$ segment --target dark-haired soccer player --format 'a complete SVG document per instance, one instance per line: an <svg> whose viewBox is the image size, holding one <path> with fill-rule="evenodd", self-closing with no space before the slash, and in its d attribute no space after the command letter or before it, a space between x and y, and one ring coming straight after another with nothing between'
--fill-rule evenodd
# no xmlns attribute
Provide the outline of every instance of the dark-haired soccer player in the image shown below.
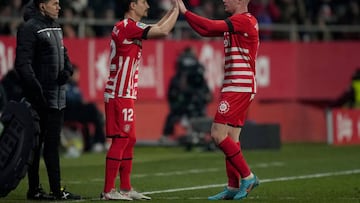
<svg viewBox="0 0 360 203"><path fill-rule="evenodd" d="M178 4L176 0L173 1L173 6L158 23L150 26L139 21L148 15L149 6L146 0L123 0L125 11L124 19L115 25L112 32L111 43L111 61L108 80L104 92L106 123L106 131L107 137L112 139L111 145L106 157L105 183L101 198L105 200L122 200L151 199L151 198L137 192L131 186L130 178L132 167L133 151L136 140L135 133L135 123L136 119L134 109L134 102L137 97L138 81L138 76L143 39L163 37L167 36L175 24L179 13ZM120 176L120 191L118 192L115 187L115 182L118 172Z"/></svg>
<svg viewBox="0 0 360 203"><path fill-rule="evenodd" d="M255 61L259 45L258 24L256 18L248 12L248 4L250 0L223 0L226 12L230 13L232 16L224 20L211 20L197 15L187 10L182 0L178 0L180 12L185 15L187 21L193 29L201 35L207 37L220 36L224 36L225 65L224 68L224 78L217 112L215 116L211 130L211 135L218 146L224 153L226 157L226 170L228 178L228 185L225 190L215 195L208 198L209 200L232 199L238 200L246 197L251 190L259 184L257 177L252 173L242 154L240 146L239 137L246 116L246 112L254 97L256 92L255 69Z"/></svg>

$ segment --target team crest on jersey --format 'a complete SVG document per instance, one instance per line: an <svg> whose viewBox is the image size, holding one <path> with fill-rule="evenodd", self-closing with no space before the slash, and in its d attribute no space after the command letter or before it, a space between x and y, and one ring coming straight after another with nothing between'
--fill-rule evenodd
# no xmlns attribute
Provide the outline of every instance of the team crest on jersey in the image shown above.
<svg viewBox="0 0 360 203"><path fill-rule="evenodd" d="M141 22L137 22L136 25L138 27L142 29L144 29L148 26L147 25Z"/></svg>
<svg viewBox="0 0 360 203"><path fill-rule="evenodd" d="M127 124L125 125L123 131L124 129L124 132L128 133L129 132L131 127L129 126L131 125Z"/></svg>
<svg viewBox="0 0 360 203"><path fill-rule="evenodd" d="M230 106L228 102L226 101L221 101L218 107L218 111L220 114L224 114L228 112L230 108Z"/></svg>

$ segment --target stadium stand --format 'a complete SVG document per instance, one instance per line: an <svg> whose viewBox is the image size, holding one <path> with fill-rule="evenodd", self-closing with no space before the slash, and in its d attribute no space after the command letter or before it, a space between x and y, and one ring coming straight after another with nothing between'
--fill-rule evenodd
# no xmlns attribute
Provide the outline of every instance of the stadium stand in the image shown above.
<svg viewBox="0 0 360 203"><path fill-rule="evenodd" d="M256 16L260 24L261 36L262 40L282 40L303 41L324 41L344 39L349 40L360 40L360 30L359 26L360 22L360 0L270 0L266 1L256 0L252 0L249 7L250 12ZM103 37L108 36L115 21L119 19L122 15L122 11L118 1L114 0L107 0L106 2L99 0L64 0L60 2L62 7L62 12L60 21L63 25L66 37ZM18 26L20 22L24 7L30 0L4 0L0 2L0 35L15 35ZM220 19L226 16L221 1L211 0L185 0L190 9L205 16L215 19ZM168 7L170 0L148 0L151 7L147 21L151 21L159 18ZM174 31L173 38L197 38L198 36L190 31L186 23L179 21Z"/></svg>

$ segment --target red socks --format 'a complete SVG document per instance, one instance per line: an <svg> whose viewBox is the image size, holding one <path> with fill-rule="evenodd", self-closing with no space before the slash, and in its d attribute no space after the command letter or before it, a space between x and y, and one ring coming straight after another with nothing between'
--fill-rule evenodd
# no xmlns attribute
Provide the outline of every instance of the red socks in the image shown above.
<svg viewBox="0 0 360 203"><path fill-rule="evenodd" d="M241 177L246 177L250 175L252 173L251 172L242 154L240 146L233 141L228 135L218 146L224 153L226 157L226 158L239 173Z"/></svg>
<svg viewBox="0 0 360 203"><path fill-rule="evenodd" d="M111 191L111 189L115 188L115 178L112 177L117 177L118 169L120 165L120 160L114 160L107 158L106 160L105 177L105 181L104 192L107 193Z"/></svg>
<svg viewBox="0 0 360 203"><path fill-rule="evenodd" d="M239 173L233 166L227 158L225 158L226 166L226 172L228 179L228 186L234 188L239 188L240 184L239 183L240 179L240 175ZM235 143L240 147L240 142Z"/></svg>
<svg viewBox="0 0 360 203"><path fill-rule="evenodd" d="M119 174L120 174L120 189L124 191L130 191L131 189L131 183L130 176L132 169L132 159L123 159L121 163Z"/></svg>
<svg viewBox="0 0 360 203"><path fill-rule="evenodd" d="M113 138L113 140L109 150L108 151L106 157L105 178L104 192L108 193L109 191L110 193L111 189L115 188L115 182L120 165L123 155L125 149L129 141L129 138Z"/></svg>
<svg viewBox="0 0 360 203"><path fill-rule="evenodd" d="M131 190L131 182L130 177L132 169L132 165L133 153L136 140L133 138L129 138L129 142L125 149L120 167L120 172L119 170L120 178L120 190L129 191Z"/></svg>

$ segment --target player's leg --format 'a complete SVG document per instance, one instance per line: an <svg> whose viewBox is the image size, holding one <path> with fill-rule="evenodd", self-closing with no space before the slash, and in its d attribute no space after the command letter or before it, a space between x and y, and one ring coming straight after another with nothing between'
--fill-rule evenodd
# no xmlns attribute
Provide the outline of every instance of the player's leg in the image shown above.
<svg viewBox="0 0 360 203"><path fill-rule="evenodd" d="M125 119L124 124L125 122L124 129L123 133L129 135L129 141L125 149L122 157L122 161L120 165L119 171L120 179L120 194L135 200L150 200L151 198L144 195L135 191L132 187L130 177L131 179L131 174L132 170L134 153L134 149L136 142L136 134L135 130L136 116L134 110L134 100L129 100L126 106L127 114L122 116L127 119Z"/></svg>
<svg viewBox="0 0 360 203"><path fill-rule="evenodd" d="M105 175L105 182L103 191L101 194L101 199L108 200L132 200L131 198L125 197L115 190L115 182L126 146L129 142L129 136L122 131L121 129L123 125L122 108L121 101L116 99L112 99L105 103L106 125L106 131L107 137L112 139L112 142L106 156Z"/></svg>
<svg viewBox="0 0 360 203"><path fill-rule="evenodd" d="M122 161L119 169L120 181L120 190L123 191L130 191L132 187L131 184L130 178L132 170L133 157L134 151L134 147L136 142L136 138L133 136L129 138L129 142L124 151L124 153L122 157Z"/></svg>
<svg viewBox="0 0 360 203"><path fill-rule="evenodd" d="M132 188L130 179L132 170L132 166L134 153L134 148L136 141L135 134L132 134L134 135L130 137L129 142L124 152L120 168L120 193L121 195L129 197L134 200L151 200L151 197L146 196L136 191Z"/></svg>
<svg viewBox="0 0 360 203"><path fill-rule="evenodd" d="M211 134L214 140L218 146L224 153L226 157L228 163L227 168L228 177L230 178L229 182L233 182L236 178L235 173L231 170L235 169L239 173L242 178L253 178L254 176L251 172L248 165L245 160L242 153L239 141L239 136L241 131L241 127L244 124L247 110L252 100L251 94L238 94L230 93L228 94L223 94L220 101L218 111L215 116L214 122L211 130ZM231 198L231 196L236 189L237 188L227 187L230 192L224 191L223 193L227 194L226 198ZM242 191L243 191L246 184L241 187L237 194ZM237 183L231 183L232 185L237 186ZM232 169L230 166L231 164L233 167ZM216 197L219 198L220 194ZM235 194L233 197L235 198Z"/></svg>
<svg viewBox="0 0 360 203"><path fill-rule="evenodd" d="M230 137L228 132L230 128L228 125L219 123L213 123L211 131L211 135L217 145L225 154L226 170L228 178L228 186L224 190L224 191L217 194L208 198L209 200L232 199L236 195L239 190L239 183L235 181L239 181L239 170L240 170L238 165L234 165L234 159L239 153L239 147L236 142ZM217 122L216 117L215 118L215 122Z"/></svg>
<svg viewBox="0 0 360 203"><path fill-rule="evenodd" d="M234 189L239 188L240 179L240 175L238 171L234 167L229 160L230 159L225 158L226 172L228 179L228 187ZM240 148L240 142L236 142L236 143Z"/></svg>
<svg viewBox="0 0 360 203"><path fill-rule="evenodd" d="M229 134L233 140L239 142L239 154L232 159L236 160L229 160L233 164L238 164L240 176L241 176L241 180L239 192L234 196L234 199L237 200L245 198L249 193L253 189L259 185L259 181L257 177L251 172L250 168L245 159L243 155L239 138L241 132L241 128L245 122L247 110L253 99L255 95L253 94L243 94L236 100L241 102L237 104L238 108L238 114L239 116L237 122L235 119L233 122L234 126L230 127Z"/></svg>

